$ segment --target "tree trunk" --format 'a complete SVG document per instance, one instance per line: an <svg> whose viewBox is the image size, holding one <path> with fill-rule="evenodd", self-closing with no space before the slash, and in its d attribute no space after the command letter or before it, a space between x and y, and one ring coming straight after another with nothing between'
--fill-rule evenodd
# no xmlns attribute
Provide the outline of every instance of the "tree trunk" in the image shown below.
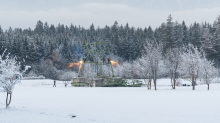
<svg viewBox="0 0 220 123"><path fill-rule="evenodd" d="M174 88L173 85L173 81L172 80L173 80L171 76L171 83L172 88Z"/></svg>
<svg viewBox="0 0 220 123"><path fill-rule="evenodd" d="M157 91L156 86L156 80L154 80L155 91L156 89Z"/></svg>
<svg viewBox="0 0 220 123"><path fill-rule="evenodd" d="M11 102L12 93L8 93L7 91L6 103L6 107L7 109L10 104ZM10 94L10 98L8 103L8 98Z"/></svg>
<svg viewBox="0 0 220 123"><path fill-rule="evenodd" d="M195 81L193 81L193 90L195 90Z"/></svg>
<svg viewBox="0 0 220 123"><path fill-rule="evenodd" d="M208 91L209 89L209 83L208 85Z"/></svg>
<svg viewBox="0 0 220 123"><path fill-rule="evenodd" d="M174 82L173 89L175 89L176 81L176 79L173 79Z"/></svg>
<svg viewBox="0 0 220 123"><path fill-rule="evenodd" d="M150 91L151 87L151 79L149 79L148 82L148 88Z"/></svg>
<svg viewBox="0 0 220 123"><path fill-rule="evenodd" d="M195 90L195 78L193 74L192 78L192 82L193 90Z"/></svg>
<svg viewBox="0 0 220 123"><path fill-rule="evenodd" d="M156 83L157 77L156 79L157 75L157 71L155 69L153 73L153 78L155 89L156 90L157 90L156 87Z"/></svg>

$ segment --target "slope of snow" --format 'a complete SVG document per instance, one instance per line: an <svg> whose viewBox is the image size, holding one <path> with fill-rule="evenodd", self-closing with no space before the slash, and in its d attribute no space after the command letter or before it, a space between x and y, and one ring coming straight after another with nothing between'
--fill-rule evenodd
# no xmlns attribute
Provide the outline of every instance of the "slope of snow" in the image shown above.
<svg viewBox="0 0 220 123"><path fill-rule="evenodd" d="M57 123L134 123L146 123L144 122L156 123L219 123L220 117L219 111L220 109L220 100L219 96L220 90L220 84L211 84L209 92L207 90L207 85L202 85L196 86L196 90L193 92L191 87L179 87L175 90L172 90L170 86L159 86L157 91L153 90L148 90L144 87L138 88L103 88L99 87L95 88L85 87L70 87L72 86L65 87L61 82L57 81L57 87L52 88L53 80L22 80L22 84L16 86L12 96L12 102L9 109L5 109L5 103L6 93L0 93L0 123L50 123L48 122ZM169 81L166 79L158 81L158 84L162 82ZM72 118L73 114L77 117Z"/></svg>

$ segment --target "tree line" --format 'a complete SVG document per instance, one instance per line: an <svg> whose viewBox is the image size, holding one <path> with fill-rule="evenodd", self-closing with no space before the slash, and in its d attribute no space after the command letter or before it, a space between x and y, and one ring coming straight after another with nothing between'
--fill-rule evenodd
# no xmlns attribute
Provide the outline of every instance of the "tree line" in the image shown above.
<svg viewBox="0 0 220 123"><path fill-rule="evenodd" d="M132 63L146 55L146 47L149 40L156 42L162 46L161 52L163 56L172 49L179 49L183 47L189 48L189 43L198 48L198 50L204 51L208 60L213 60L216 67L220 66L220 16L211 24L206 22L202 23L194 23L187 27L184 21L180 23L176 21L174 22L172 17L170 14L166 21L157 28L153 30L150 26L145 28L137 28L131 27L127 23L125 26L121 25L120 26L116 20L111 26L106 26L103 28L96 28L93 24L87 29L81 26L76 26L72 24L68 26L60 24L56 26L52 24L50 25L46 22L38 21L34 29L29 28L25 29L18 28L12 29L11 27L7 30L2 30L0 26L0 54L2 54L6 48L5 54L10 53L12 57L16 56L21 65L21 70L23 70L25 65L29 65L32 67L32 71L38 75L43 75L48 78L54 78L58 74L51 71L60 70L68 70L68 62L76 62L81 60L83 48L85 42L93 42L99 40L109 43L111 54L118 57L118 61ZM48 69L46 73L44 69Z"/></svg>

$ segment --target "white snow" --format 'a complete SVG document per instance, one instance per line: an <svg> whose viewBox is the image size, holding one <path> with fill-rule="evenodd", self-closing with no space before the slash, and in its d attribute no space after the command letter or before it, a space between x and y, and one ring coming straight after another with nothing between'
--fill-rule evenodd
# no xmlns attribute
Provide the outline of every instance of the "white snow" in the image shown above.
<svg viewBox="0 0 220 123"><path fill-rule="evenodd" d="M145 87L129 88L105 88L99 87L95 88L85 87L72 87L69 85L65 88L63 83L58 81L57 83L57 87L52 87L53 83L53 80L22 80L22 84L15 86L12 96L12 102L8 109L5 108L6 93L0 93L0 123L75 123L147 123L145 122L152 123L219 123L220 119L220 100L219 96L220 92L220 84L216 83L211 83L209 92L207 89L207 85L197 85L195 91L193 91L191 86L187 87L179 86L176 90L172 90L168 83L169 83L169 79L162 79L158 81L158 90L149 90ZM72 118L73 114L77 117Z"/></svg>

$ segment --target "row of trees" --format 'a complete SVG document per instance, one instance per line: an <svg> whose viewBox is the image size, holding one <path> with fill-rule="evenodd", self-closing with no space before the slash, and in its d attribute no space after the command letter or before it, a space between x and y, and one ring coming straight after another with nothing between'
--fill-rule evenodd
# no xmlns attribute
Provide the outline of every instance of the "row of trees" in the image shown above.
<svg viewBox="0 0 220 123"><path fill-rule="evenodd" d="M16 56L21 65L21 70L23 70L25 65L29 65L32 66L32 71L38 75L40 75L45 71L41 69L43 64L52 65L53 69L64 70L68 70L68 63L82 60L82 53L85 42L93 42L99 39L104 42L108 42L110 46L110 53L119 57L120 62L132 62L144 56L146 52L145 45L146 47L146 40L155 40L158 44L162 45L162 55L164 56L167 50L184 47L187 48L189 43L202 50L206 53L206 58L214 61L215 66L220 66L220 16L215 20L213 24L207 23L194 23L189 26L186 26L184 20L182 23L174 22L170 14L167 19L166 23L162 23L161 26L153 30L150 26L144 29L131 27L127 23L125 26L117 24L117 20L112 26L106 26L103 28L96 28L93 24L87 29L80 26L73 26L75 25L66 26L60 23L58 26L50 25L46 22L44 24L40 21L37 22L35 29L28 28L28 29L15 28L15 29L10 28L4 31L0 28L0 53L3 53L4 49L7 49L6 53L11 53L11 57ZM48 78L52 78L52 75L44 73L44 76Z"/></svg>
<svg viewBox="0 0 220 123"><path fill-rule="evenodd" d="M162 51L163 49L163 45L153 40L154 41L147 41L147 44L145 48L145 55L131 63L124 63L123 65L119 65L114 68L115 72L117 76L120 76L126 78L140 78L144 79L144 80L147 85L148 89L151 89L152 82L153 82L155 90L156 90L157 84L157 79L165 76L170 78L171 82L172 88L175 89L177 84L177 80L181 78L184 79L191 81L192 83L193 90L195 90L195 86L197 83L198 79L202 80L208 85L208 89L209 89L209 85L212 81L218 74L218 69L214 66L214 62L206 58L206 54L201 48L200 50L196 47L191 44L189 44L187 48L183 47L184 48L175 48L167 50L164 56Z"/></svg>

